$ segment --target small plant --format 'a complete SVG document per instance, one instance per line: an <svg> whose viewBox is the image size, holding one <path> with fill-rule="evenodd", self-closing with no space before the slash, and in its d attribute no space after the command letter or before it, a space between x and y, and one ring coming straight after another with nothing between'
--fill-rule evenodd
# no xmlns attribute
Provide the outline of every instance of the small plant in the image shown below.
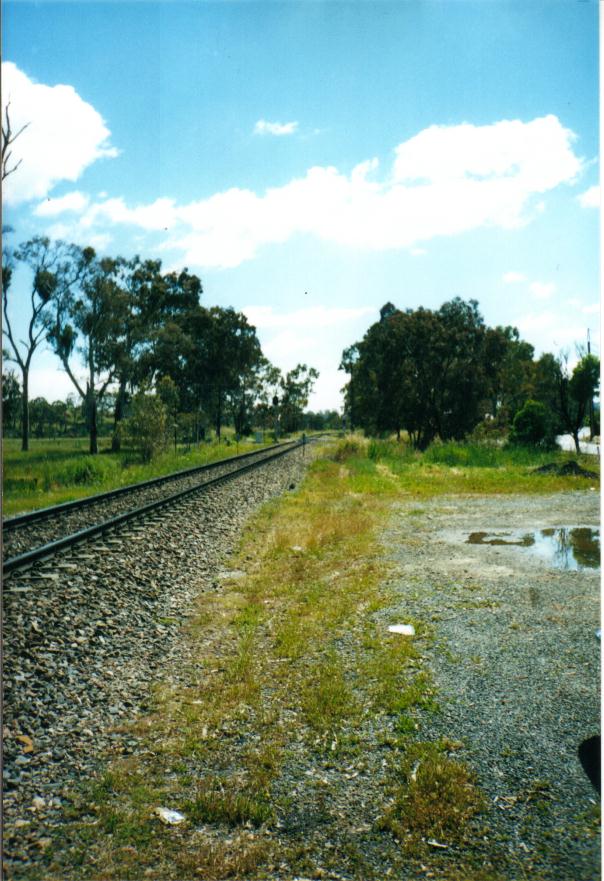
<svg viewBox="0 0 604 881"><path fill-rule="evenodd" d="M310 682L302 698L302 705L308 724L314 729L321 732L333 730L341 725L344 720L357 712L357 706L352 692L345 680L342 668L336 657L332 655L320 667L314 680Z"/></svg>
<svg viewBox="0 0 604 881"><path fill-rule="evenodd" d="M184 813L193 823L222 824L232 827L249 824L255 827L259 827L273 818L273 811L270 805L262 795L254 792L239 791L225 787L218 779L204 781L202 790L195 799L185 804Z"/></svg>
<svg viewBox="0 0 604 881"><path fill-rule="evenodd" d="M416 743L409 750L397 775L406 781L395 790L393 803L388 807L378 822L378 829L391 831L409 850L422 850L424 840L433 838L444 844L461 843L466 839L469 821L486 806L484 798L476 787L473 775L466 766L449 758L442 749L441 745L433 743Z"/></svg>

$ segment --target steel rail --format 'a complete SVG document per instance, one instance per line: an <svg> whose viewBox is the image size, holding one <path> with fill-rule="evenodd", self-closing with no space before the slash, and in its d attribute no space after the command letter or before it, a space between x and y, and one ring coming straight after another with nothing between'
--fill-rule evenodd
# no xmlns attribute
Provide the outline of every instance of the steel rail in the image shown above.
<svg viewBox="0 0 604 881"><path fill-rule="evenodd" d="M257 462L246 463L239 468L210 480L131 510L62 538L38 547L5 561L2 570L4 576L16 570L26 568L38 561L53 556L60 551L117 527L130 520L134 520L162 507L166 507L195 493L204 491L271 462L301 447L304 448L306 442L303 440L290 443L285 449L279 449L271 455Z"/></svg>
<svg viewBox="0 0 604 881"><path fill-rule="evenodd" d="M242 461L251 457L293 445L296 441L290 441L280 444L275 444L245 453L233 456L174 472L154 478L70 501L24 513L4 520L2 526L3 532L9 532L20 527L70 511L84 508L119 496L127 493L131 493L175 480L186 476L204 472L232 462Z"/></svg>

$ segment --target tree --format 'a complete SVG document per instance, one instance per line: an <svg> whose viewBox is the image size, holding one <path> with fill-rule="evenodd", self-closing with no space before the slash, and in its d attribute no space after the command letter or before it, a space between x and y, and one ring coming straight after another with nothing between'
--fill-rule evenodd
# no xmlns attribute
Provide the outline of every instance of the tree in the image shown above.
<svg viewBox="0 0 604 881"><path fill-rule="evenodd" d="M142 260L137 256L128 261L119 258L117 267L120 287L124 291L127 301L122 345L116 355L116 380L118 384L115 407L112 449L119 450L120 433L116 429L124 415L128 397L135 389L154 383L158 376L171 376L175 369L174 364L166 364L158 354L162 349L161 342L164 331L183 329L178 334L180 343L185 341L188 314L198 307L202 288L200 279L185 268L179 273L173 272L161 275L161 260ZM179 360L181 349L179 345L169 354L172 360ZM162 353L167 354L165 346Z"/></svg>
<svg viewBox="0 0 604 881"><path fill-rule="evenodd" d="M556 430L571 434L574 440L576 452L580 453L579 431L585 421L590 402L597 393L599 386L600 363L598 358L591 354L584 355L570 372L568 365L568 356L557 358L547 352L538 361L535 368L535 397L547 406L553 412L556 422Z"/></svg>
<svg viewBox="0 0 604 881"><path fill-rule="evenodd" d="M93 248L81 249L73 246L73 269L78 285L62 286L52 300L52 311L46 322L49 340L73 384L85 403L90 440L90 454L98 453L98 407L117 373L124 342L127 310L127 296L118 284L120 261L112 258L97 258ZM86 372L86 384L77 377L74 355L79 355Z"/></svg>
<svg viewBox="0 0 604 881"><path fill-rule="evenodd" d="M338 369L346 372L350 378L343 390L345 397L345 413L348 418L350 432L354 431L356 420L356 412L354 370L359 358L359 352L358 345L354 344L344 349ZM386 305L381 310L382 315L386 309Z"/></svg>
<svg viewBox="0 0 604 881"><path fill-rule="evenodd" d="M4 109L4 117L1 128L2 139L1 154L1 166L2 172L1 177L3 181L11 174L17 170L23 160L21 159L9 168L10 161L12 154L12 146L16 140L29 125L29 122L22 126L17 132L13 132L11 125L9 109L10 105L10 101L8 101Z"/></svg>
<svg viewBox="0 0 604 881"><path fill-rule="evenodd" d="M175 452L177 445L177 420L179 408L179 395L177 386L169 376L164 376L157 385L157 394L159 398L163 403L166 415L167 434L173 434L174 440Z"/></svg>
<svg viewBox="0 0 604 881"><path fill-rule="evenodd" d="M19 247L14 253L7 249L3 252L3 312L4 318L3 333L10 347L8 358L19 366L22 376L22 451L29 450L29 374L33 356L46 335L45 316L53 299L61 287L67 291L73 279L70 272L69 247L60 242L52 244L47 237L35 237ZM30 268L32 275L30 299L30 310L25 339L18 340L15 335L9 314L9 292L16 260L22 262Z"/></svg>
<svg viewBox="0 0 604 881"><path fill-rule="evenodd" d="M14 430L16 426L21 408L21 401L22 395L18 379L14 371L10 370L2 374L2 416L4 429L10 428Z"/></svg>
<svg viewBox="0 0 604 881"><path fill-rule="evenodd" d="M308 403L309 396L319 375L317 370L304 364L298 364L293 370L289 371L281 381L281 394L280 409L282 430L287 433L298 430L302 424L302 414Z"/></svg>
<svg viewBox="0 0 604 881"><path fill-rule="evenodd" d="M505 326L486 329L485 346L486 369L489 382L488 399L485 407L500 425L506 425L513 421L515 414L522 408L533 392L534 366L534 349L532 345L520 339L518 331L515 327Z"/></svg>
<svg viewBox="0 0 604 881"><path fill-rule="evenodd" d="M476 302L455 298L436 311L422 309L399 311L388 302L380 311L380 320L370 327L362 341L344 352L342 366L351 374L347 395L347 404L354 400L355 419L368 431L377 433L406 430L414 446L424 450L437 435L444 440L464 438L484 417L484 402L491 388L493 368L487 356L487 332Z"/></svg>

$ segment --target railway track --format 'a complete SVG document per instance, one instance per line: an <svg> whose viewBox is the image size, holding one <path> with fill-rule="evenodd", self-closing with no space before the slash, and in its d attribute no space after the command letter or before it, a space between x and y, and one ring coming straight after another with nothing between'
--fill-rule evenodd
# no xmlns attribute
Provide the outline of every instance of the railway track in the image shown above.
<svg viewBox="0 0 604 881"><path fill-rule="evenodd" d="M148 707L150 683L183 677L197 687L201 673L190 642L182 637L182 628L195 617L195 599L202 593L220 590L222 579L242 574L229 571L229 558L250 515L262 504L296 485L305 471L305 446L296 443L238 462L236 470L213 476L197 486L126 513L120 524L100 523L95 535L70 535L64 549L46 548L38 559L14 566L5 577L3 597L4 725L4 839L8 863L18 868L41 859L39 840L55 833L73 786L97 772L107 754L127 754L136 749L135 741L115 727L130 721Z"/></svg>
<svg viewBox="0 0 604 881"><path fill-rule="evenodd" d="M269 463L304 445L305 441L295 441L263 448L259 450L182 471L129 486L10 518L3 523L3 575L25 568L78 543L160 510L164 506L173 504L193 493L199 492Z"/></svg>

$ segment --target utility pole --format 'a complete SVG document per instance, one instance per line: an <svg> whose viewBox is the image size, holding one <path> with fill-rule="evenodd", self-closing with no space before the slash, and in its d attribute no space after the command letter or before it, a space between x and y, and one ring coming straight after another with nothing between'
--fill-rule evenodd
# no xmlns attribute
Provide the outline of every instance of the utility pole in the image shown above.
<svg viewBox="0 0 604 881"><path fill-rule="evenodd" d="M594 408L593 403L593 398L590 398L589 405L589 413L590 435L590 441L593 439L595 432ZM588 327L587 332L587 352L589 356L591 354L590 335L590 331Z"/></svg>

